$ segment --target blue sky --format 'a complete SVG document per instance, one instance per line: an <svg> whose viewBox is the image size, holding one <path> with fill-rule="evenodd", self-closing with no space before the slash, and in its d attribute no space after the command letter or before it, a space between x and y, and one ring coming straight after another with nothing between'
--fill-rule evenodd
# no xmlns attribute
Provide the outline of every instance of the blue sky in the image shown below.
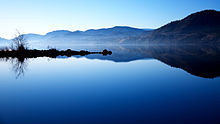
<svg viewBox="0 0 220 124"><path fill-rule="evenodd" d="M220 10L220 0L163 0L0 0L0 37L8 38L12 38L16 28L25 33L33 33L44 34L50 31L63 29L72 31L113 27L114 26L130 26L140 28L157 28L171 21L177 20L183 18L191 13L199 11L206 9L213 9Z"/></svg>

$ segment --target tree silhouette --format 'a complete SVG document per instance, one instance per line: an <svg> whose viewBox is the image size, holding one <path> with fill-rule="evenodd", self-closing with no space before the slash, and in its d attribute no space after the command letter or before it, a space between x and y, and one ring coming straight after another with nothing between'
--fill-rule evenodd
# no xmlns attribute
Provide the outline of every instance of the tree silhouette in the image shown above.
<svg viewBox="0 0 220 124"><path fill-rule="evenodd" d="M28 49L28 43L26 39L25 38L24 34L21 34L17 29L16 31L15 38L11 41L13 41L11 45L11 48L12 50L23 51Z"/></svg>

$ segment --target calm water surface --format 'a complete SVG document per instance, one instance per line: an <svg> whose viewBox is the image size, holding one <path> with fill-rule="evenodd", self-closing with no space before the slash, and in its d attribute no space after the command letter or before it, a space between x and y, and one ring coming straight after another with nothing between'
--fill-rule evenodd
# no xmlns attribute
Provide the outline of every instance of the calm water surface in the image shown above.
<svg viewBox="0 0 220 124"><path fill-rule="evenodd" d="M220 85L219 70L218 59L212 57L218 57L218 50L208 49L202 49L189 54L183 50L178 49L173 52L173 48L164 47L160 49L156 47L118 47L108 48L114 52L112 56L91 55L84 57L75 56L70 58L60 57L55 59L45 58L28 59L21 63L16 60L9 60L1 59L0 64L1 69L0 72L0 124L57 124L74 123L79 124L84 123L97 124L110 123L108 124L123 123L146 123L150 124L167 123L189 124L192 123L220 123ZM203 65L205 60L206 65L212 65L208 69ZM202 54L202 59L197 57ZM197 59L187 58L191 56ZM217 69L213 71L212 67ZM207 57L212 55L211 58ZM196 67L199 66L200 70Z"/></svg>

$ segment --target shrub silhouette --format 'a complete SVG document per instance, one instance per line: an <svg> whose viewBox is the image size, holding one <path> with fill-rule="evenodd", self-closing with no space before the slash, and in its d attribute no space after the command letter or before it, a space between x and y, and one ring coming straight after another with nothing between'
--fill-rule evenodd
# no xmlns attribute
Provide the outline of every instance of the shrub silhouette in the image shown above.
<svg viewBox="0 0 220 124"><path fill-rule="evenodd" d="M17 34L15 34L15 38L11 41L13 41L11 47L12 50L23 51L28 49L28 43L26 39L25 38L24 34L21 34L17 29Z"/></svg>
<svg viewBox="0 0 220 124"><path fill-rule="evenodd" d="M10 58L17 58L21 60L22 60L25 58L31 58L44 57L48 57L55 58L58 56L65 56L70 57L74 55L79 55L83 56L91 54L101 54L105 56L107 55L111 55L113 53L110 51L106 50L106 49L101 52L91 52L83 50L79 51L74 51L70 49L64 50L66 51L62 50L60 51L54 48L51 48L47 50L42 50L32 49L34 50L28 49L28 43L26 39L25 40L25 36L18 31L16 36L13 40L11 47L11 49L10 49L6 47L4 48L6 49L0 50L0 58L5 58L3 57Z"/></svg>

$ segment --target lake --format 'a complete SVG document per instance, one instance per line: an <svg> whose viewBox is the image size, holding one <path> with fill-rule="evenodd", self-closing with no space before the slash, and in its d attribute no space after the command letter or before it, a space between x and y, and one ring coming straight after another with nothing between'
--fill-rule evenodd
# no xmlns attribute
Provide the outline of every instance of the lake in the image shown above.
<svg viewBox="0 0 220 124"><path fill-rule="evenodd" d="M216 124L220 123L220 63L220 46L203 45L199 46L192 45L160 45L150 45L146 46L138 45L133 46L131 45L111 46L96 45L86 46L62 45L64 46L55 46L60 49L65 49L69 48L77 50L85 49L91 51L99 51L107 49L112 51L112 55L105 56L99 55L95 55L66 57L60 56L53 58L42 57L33 59L24 59L22 62L17 59L12 59L0 58L0 96L1 100L0 105L0 124L66 124L70 123L83 124L111 124L120 123L133 124L137 123L142 124L174 123L183 124L200 124L209 123Z"/></svg>

